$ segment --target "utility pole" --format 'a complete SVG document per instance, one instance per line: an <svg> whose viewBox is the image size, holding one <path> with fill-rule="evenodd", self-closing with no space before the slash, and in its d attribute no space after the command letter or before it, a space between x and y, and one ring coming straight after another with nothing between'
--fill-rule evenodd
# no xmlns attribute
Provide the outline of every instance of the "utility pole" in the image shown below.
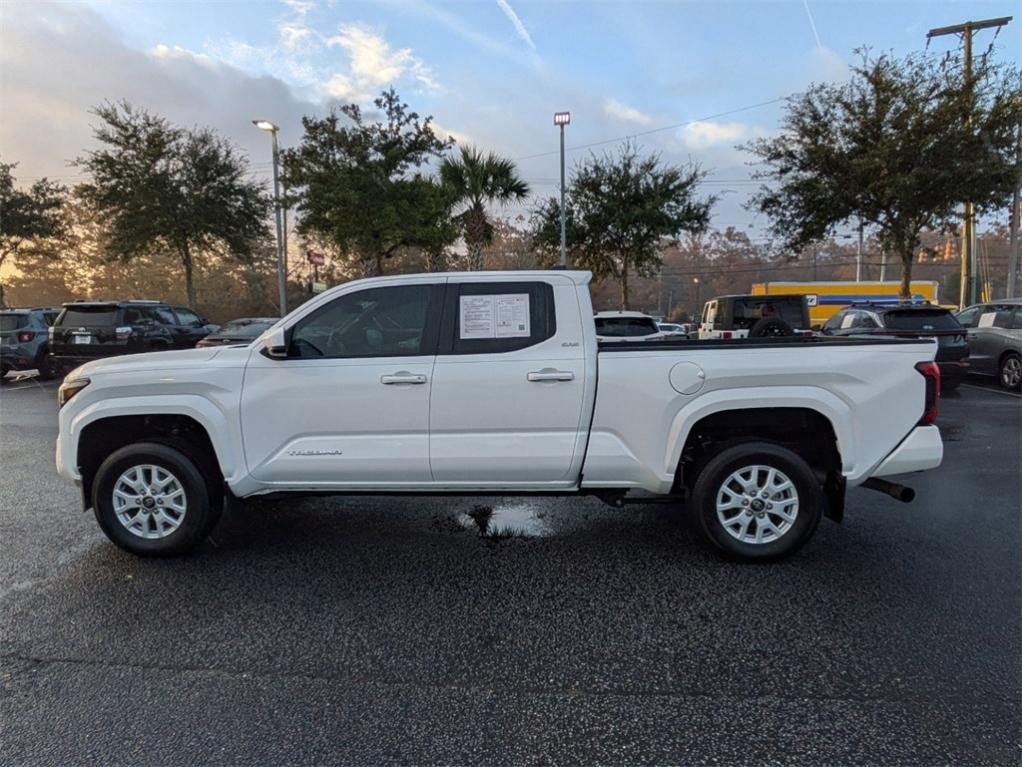
<svg viewBox="0 0 1022 767"><path fill-rule="evenodd" d="M570 112L557 112L554 116L554 124L559 126L560 130L560 264L561 268L567 268L566 241L566 221L565 198L565 126L570 123Z"/></svg>
<svg viewBox="0 0 1022 767"><path fill-rule="evenodd" d="M1019 260L1019 220L1022 215L1022 201L1020 201L1020 188L1022 188L1022 125L1019 125L1019 137L1017 145L1016 159L1020 169L1013 194L1010 221L1010 235L1008 269L1006 288L1006 298L1012 298L1016 296L1016 277Z"/></svg>
<svg viewBox="0 0 1022 767"><path fill-rule="evenodd" d="M976 303L975 208L973 202L965 201L962 237L962 262L961 267L960 306ZM968 92L969 102L969 121L971 125L973 78L972 67L972 39L974 31L990 28L999 28L1007 24L1013 19L1009 16L996 18L932 29L927 34L927 39L952 34L961 36L964 43L965 88Z"/></svg>
<svg viewBox="0 0 1022 767"><path fill-rule="evenodd" d="M862 282L863 255L863 236L864 226L862 220L860 219L858 230L858 240L856 266L856 282Z"/></svg>

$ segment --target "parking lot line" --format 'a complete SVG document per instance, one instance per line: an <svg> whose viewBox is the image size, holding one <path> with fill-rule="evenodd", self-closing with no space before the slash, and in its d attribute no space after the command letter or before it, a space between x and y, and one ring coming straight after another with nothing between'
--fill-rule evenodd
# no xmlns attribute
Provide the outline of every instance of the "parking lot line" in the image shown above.
<svg viewBox="0 0 1022 767"><path fill-rule="evenodd" d="M1004 395L1018 399L1022 399L1022 394L1018 394L1013 392L971 384L962 383L962 387L976 390Z"/></svg>

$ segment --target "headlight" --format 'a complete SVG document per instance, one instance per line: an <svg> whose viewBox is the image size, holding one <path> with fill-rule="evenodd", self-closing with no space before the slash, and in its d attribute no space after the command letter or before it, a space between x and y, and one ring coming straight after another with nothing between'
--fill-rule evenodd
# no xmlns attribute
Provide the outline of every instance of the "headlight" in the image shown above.
<svg viewBox="0 0 1022 767"><path fill-rule="evenodd" d="M61 384L58 390L58 402L60 409L90 383L90 379L84 378L77 378L79 379L68 380Z"/></svg>

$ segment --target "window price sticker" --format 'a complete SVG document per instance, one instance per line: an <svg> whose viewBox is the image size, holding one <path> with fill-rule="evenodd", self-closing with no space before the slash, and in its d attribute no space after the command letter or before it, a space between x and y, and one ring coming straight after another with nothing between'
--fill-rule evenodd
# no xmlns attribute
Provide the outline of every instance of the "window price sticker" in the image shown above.
<svg viewBox="0 0 1022 767"><path fill-rule="evenodd" d="M531 323L529 293L519 294L475 295L464 295L460 297L460 308L459 337L464 340L527 337L531 336Z"/></svg>

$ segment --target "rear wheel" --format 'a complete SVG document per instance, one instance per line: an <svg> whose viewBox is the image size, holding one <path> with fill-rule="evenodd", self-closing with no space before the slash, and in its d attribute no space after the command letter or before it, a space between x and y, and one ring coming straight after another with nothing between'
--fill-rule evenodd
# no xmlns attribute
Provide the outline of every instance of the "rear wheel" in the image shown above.
<svg viewBox="0 0 1022 767"><path fill-rule="evenodd" d="M99 467L93 485L93 507L98 522L109 539L121 548L140 556L168 556L186 553L200 543L212 529L220 515L220 504L211 502L209 485L196 463L181 451L163 444L142 442L128 445L112 453Z"/></svg>
<svg viewBox="0 0 1022 767"><path fill-rule="evenodd" d="M761 442L745 442L727 448L706 463L696 479L692 494L692 508L710 542L729 556L746 561L764 561L775 560L792 554L808 541L818 525L825 502L822 489L811 468L798 454L776 444Z"/></svg>
<svg viewBox="0 0 1022 767"><path fill-rule="evenodd" d="M998 380L1001 386L1010 391L1018 391L1022 386L1022 357L1012 351L1002 359L999 368Z"/></svg>

